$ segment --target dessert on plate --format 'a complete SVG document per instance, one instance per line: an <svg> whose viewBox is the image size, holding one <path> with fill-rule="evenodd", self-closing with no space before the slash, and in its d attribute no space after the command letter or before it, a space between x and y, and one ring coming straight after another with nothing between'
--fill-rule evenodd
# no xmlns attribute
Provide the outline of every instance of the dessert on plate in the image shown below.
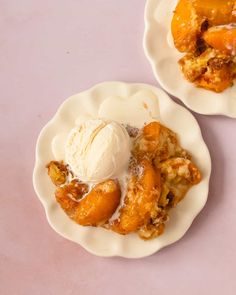
<svg viewBox="0 0 236 295"><path fill-rule="evenodd" d="M140 128L134 127L111 120L98 118L90 118L73 128L68 134L65 145L65 161L59 161L52 160L47 165L48 173L55 187L55 199L69 218L80 225L99 227L124 235L135 233L141 238L146 240L154 238L162 234L169 219L169 211L178 205L192 186L198 184L201 180L201 174L198 168L191 159L191 155L181 147L177 134L172 131L159 122L154 120L144 125Z"/></svg>
<svg viewBox="0 0 236 295"><path fill-rule="evenodd" d="M33 177L34 188L45 209L47 220L54 230L65 238L75 242L93 254L105 257L116 256L131 258L145 257L178 240L184 235L197 215L203 208L207 200L211 167L210 155L202 137L198 123L187 109L173 102L163 90L146 84L131 84L120 82L104 82L65 100L56 113L40 133L36 147L36 159Z"/></svg>
<svg viewBox="0 0 236 295"><path fill-rule="evenodd" d="M222 0L179 0L175 9L171 24L171 29L175 47L186 55L179 60L180 67L185 77L188 81L192 82L197 86L219 93L232 86L236 75L236 0L230 0L224 1Z"/></svg>

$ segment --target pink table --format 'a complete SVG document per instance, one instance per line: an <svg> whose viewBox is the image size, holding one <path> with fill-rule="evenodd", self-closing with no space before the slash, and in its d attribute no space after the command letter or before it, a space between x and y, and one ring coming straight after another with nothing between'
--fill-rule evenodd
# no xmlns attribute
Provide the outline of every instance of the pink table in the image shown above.
<svg viewBox="0 0 236 295"><path fill-rule="evenodd" d="M208 203L184 238L177 243L148 258L137 260L130 260L119 258L106 259L93 256L77 245L62 238L51 229L46 220L43 207L35 195L31 180L34 163L34 151L36 139L40 130L55 112L64 99L99 82L107 80L122 80L128 82L143 82L157 85L142 49L144 0L66 0L43 0L39 1L21 0L0 0L0 7L0 53L1 122L0 126L1 134L0 156L1 160L0 250L0 294L34 295L49 294L97 294L159 294L190 295L201 294L228 295L235 294L236 286L235 274L236 266L236 202L235 193L236 185L235 154L236 136L236 120L220 117L208 117L195 114L212 155L213 169Z"/></svg>

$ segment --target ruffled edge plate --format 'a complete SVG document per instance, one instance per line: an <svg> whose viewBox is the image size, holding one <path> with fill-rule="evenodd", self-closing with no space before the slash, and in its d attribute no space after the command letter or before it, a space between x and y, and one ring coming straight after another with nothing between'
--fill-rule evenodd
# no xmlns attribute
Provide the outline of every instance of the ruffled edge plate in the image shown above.
<svg viewBox="0 0 236 295"><path fill-rule="evenodd" d="M196 216L203 208L207 200L209 185L209 181L211 170L211 162L209 152L206 145L203 140L199 126L192 114L186 109L172 101L164 91L155 87L144 84L128 84L120 82L105 82L94 86L88 90L70 97L62 104L54 116L46 125L42 130L38 138L36 148L36 158L33 176L33 184L38 197L44 206L48 222L56 232L65 238L75 242L83 247L88 251L96 255L105 257L118 256L129 258L141 258L152 254L164 247L180 239L185 233L190 226ZM78 225L68 218L56 202L54 196L54 192L55 188L50 181L46 171L45 166L48 162L54 158L52 147L54 137L62 132L68 132L74 125L78 115L88 113L94 116L97 116L98 107L105 99L116 96L126 100L138 93L149 96L157 106L159 115L159 120L168 127L175 131L179 136L182 146L188 150L193 156L194 160L201 170L203 177L201 183L191 189L185 198L176 208L171 211L171 215L164 234L158 238L148 241L144 241L134 234L123 236L101 228L85 227Z"/></svg>
<svg viewBox="0 0 236 295"><path fill-rule="evenodd" d="M198 88L193 84L184 79L178 64L178 60L184 55L178 52L174 46L171 34L171 19L178 0L147 0L145 10L145 30L143 42L145 53L152 67L153 72L158 82L167 92L181 100L188 108L198 113L208 115L225 115L229 117L236 118L236 80L233 87L230 88L221 93L215 93L204 89Z"/></svg>

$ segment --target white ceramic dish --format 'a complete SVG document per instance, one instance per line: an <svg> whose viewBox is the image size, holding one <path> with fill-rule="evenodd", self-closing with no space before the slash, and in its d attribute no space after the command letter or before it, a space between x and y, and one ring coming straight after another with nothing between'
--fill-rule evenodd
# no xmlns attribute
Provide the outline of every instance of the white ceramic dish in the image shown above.
<svg viewBox="0 0 236 295"><path fill-rule="evenodd" d="M184 55L175 49L172 38L170 29L172 16L178 0L147 0L145 11L145 22L144 45L145 54L150 62L155 76L162 87L172 95L180 99L187 106L192 110L198 113L212 115L218 114L236 118L236 84L232 87L219 94L210 91L195 87L194 84L190 83L184 78L178 64L178 60Z"/></svg>
<svg viewBox="0 0 236 295"><path fill-rule="evenodd" d="M138 258L150 255L181 238L187 230L196 216L200 212L207 200L211 164L209 152L203 140L198 123L189 111L175 103L160 89L144 84L129 84L118 82L106 82L97 85L86 91L68 98L62 105L49 123L44 127L39 136L36 148L36 159L33 177L34 188L45 209L48 221L55 231L64 237L79 244L93 254L101 256L120 256L130 258ZM200 184L192 188L186 197L172 212L164 234L158 238L148 241L144 241L134 234L123 236L101 228L85 227L80 226L70 220L56 202L54 196L55 187L49 179L45 166L52 159L61 160L64 156L63 142L65 136L78 120L86 116L112 118L123 123L129 123L140 127L149 120L150 115L178 133L182 146L191 152L203 175L203 179ZM114 110L120 110L120 112L110 112L107 106L110 100L114 106Z"/></svg>

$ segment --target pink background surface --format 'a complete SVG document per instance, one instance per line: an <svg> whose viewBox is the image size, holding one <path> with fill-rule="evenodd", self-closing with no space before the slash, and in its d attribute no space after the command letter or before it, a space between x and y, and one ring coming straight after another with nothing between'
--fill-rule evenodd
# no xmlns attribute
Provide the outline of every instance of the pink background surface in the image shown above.
<svg viewBox="0 0 236 295"><path fill-rule="evenodd" d="M119 258L99 258L88 253L78 245L63 239L52 230L46 220L43 207L35 195L31 180L34 163L34 155L35 143L40 130L53 115L65 98L88 88L94 84L107 80L122 80L128 82L143 82L157 85L142 49L142 40L144 27L143 18L145 0L66 0L43 0L39 1L25 0L0 0L0 114L1 118L0 129L1 134L0 157L1 161L0 250L0 294L87 294L182 294L235 294L236 284L235 276L236 264L236 200L235 196L236 180L235 162L236 120L216 116L210 117L195 115L202 129L204 137L212 155L213 169L208 203L185 236L178 242L147 258L136 260L130 260Z"/></svg>

